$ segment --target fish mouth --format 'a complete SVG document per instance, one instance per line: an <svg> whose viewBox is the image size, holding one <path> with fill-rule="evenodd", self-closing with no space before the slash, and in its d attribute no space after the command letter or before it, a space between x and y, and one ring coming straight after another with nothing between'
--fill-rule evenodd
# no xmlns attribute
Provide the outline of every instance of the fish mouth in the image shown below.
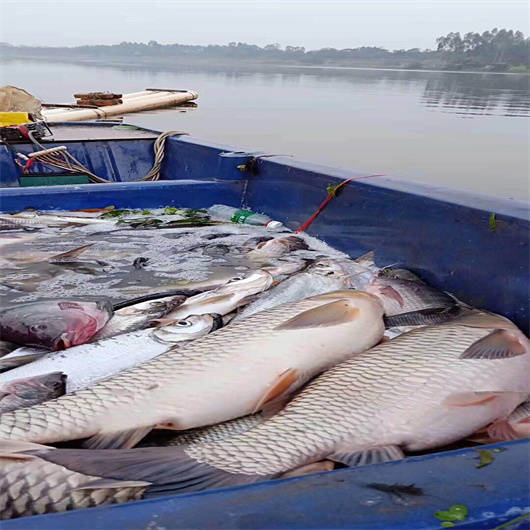
<svg viewBox="0 0 530 530"><path fill-rule="evenodd" d="M211 333L223 327L224 323L223 322L223 316L217 313L214 313L210 314L213 320L212 326L210 330L210 334Z"/></svg>

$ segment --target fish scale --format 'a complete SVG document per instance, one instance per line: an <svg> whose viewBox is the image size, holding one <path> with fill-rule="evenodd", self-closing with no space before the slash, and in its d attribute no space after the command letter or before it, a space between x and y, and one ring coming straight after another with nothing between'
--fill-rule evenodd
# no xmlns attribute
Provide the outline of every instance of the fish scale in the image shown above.
<svg viewBox="0 0 530 530"><path fill-rule="evenodd" d="M471 345L491 333L495 328L470 327L454 323L415 330L344 362L323 374L311 383L280 413L249 431L219 441L193 444L184 448L185 453L196 461L228 472L255 475L273 475L328 456L344 443L357 450L384 444L430 446L429 429L444 436L445 425L429 425L430 408L421 404L439 403L441 409L444 398L465 391L482 392L528 392L528 382L524 375L530 367L528 351L523 355L505 359L459 359L460 355ZM467 435L465 426L462 433L450 436L457 439ZM466 428L473 433L473 425Z"/></svg>
<svg viewBox="0 0 530 530"><path fill-rule="evenodd" d="M234 351L246 344L250 347L263 340L276 337L280 334L272 328L305 311L322 306L333 300L328 298L324 300L315 298L284 305L272 310L256 314L237 324L219 330L177 350L173 350L137 367L100 382L91 387L36 406L3 414L0 418L0 439L16 439L46 443L94 436L109 423L117 431L128 430L128 420L140 426L158 424L166 417L180 413L187 414L190 399L202 407L209 398L205 398L194 387L186 384L190 377L207 376L225 363L231 361ZM251 362L252 371L259 374L269 366L271 361L258 355ZM226 389L227 382L221 378L210 377L208 385L213 394L220 389ZM372 304L382 314L380 304L369 295L354 293L349 296L361 298L364 304ZM180 392L178 400L166 400L166 394L171 391ZM243 348L245 359L252 359L251 352ZM145 420L140 419L140 408L144 411ZM375 319L377 330L380 321ZM246 360L241 369L246 368ZM135 411L132 419L130 411ZM344 295L338 294L336 300ZM111 411L114 415L109 419ZM310 373L303 375L310 377Z"/></svg>
<svg viewBox="0 0 530 530"><path fill-rule="evenodd" d="M110 487L102 487L84 490L77 489L100 479L100 477L79 473L41 459L30 457L20 458L3 454L0 458L0 519L9 519L14 517L64 511L74 509L139 499L147 486L140 483L133 485L124 482L122 488Z"/></svg>

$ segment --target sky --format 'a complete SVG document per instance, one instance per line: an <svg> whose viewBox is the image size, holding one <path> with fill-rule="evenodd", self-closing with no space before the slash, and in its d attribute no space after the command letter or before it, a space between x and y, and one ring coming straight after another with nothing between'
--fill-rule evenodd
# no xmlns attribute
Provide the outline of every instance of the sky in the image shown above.
<svg viewBox="0 0 530 530"><path fill-rule="evenodd" d="M226 44L234 40L261 45L275 43L305 46L308 50L326 47L345 48L364 46L380 46L390 49L435 48L435 38L454 30L463 33L470 31L481 32L495 27L521 30L528 36L529 9L527 0L225 0L0 0L0 41L18 45L71 46L86 44L111 44L125 41L194 44Z"/></svg>

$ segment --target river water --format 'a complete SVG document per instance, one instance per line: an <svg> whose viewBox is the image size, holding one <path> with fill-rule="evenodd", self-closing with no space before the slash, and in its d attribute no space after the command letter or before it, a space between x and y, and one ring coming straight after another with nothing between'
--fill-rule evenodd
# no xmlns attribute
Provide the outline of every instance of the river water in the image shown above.
<svg viewBox="0 0 530 530"><path fill-rule="evenodd" d="M125 122L162 130L185 130L194 136L251 150L290 155L320 163L390 175L431 184L471 190L506 198L529 201L528 154L530 103L529 76L524 75L327 68L272 67L256 68L179 66L172 70L160 68L100 66L13 60L0 64L0 83L21 86L46 102L71 102L73 93L104 90L127 93L149 88L193 89L200 93L196 108L147 112L127 115Z"/></svg>

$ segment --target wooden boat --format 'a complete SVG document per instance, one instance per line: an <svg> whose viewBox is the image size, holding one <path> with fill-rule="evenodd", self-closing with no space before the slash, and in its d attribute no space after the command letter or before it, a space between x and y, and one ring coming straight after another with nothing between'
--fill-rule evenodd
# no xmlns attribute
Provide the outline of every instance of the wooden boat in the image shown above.
<svg viewBox="0 0 530 530"><path fill-rule="evenodd" d="M434 286L455 293L462 301L506 315L528 334L529 314L529 210L525 203L414 183L383 176L366 179L366 173L314 164L285 157L244 151L182 135L167 138L159 182L136 182L150 170L154 161L153 145L159 132L133 127L125 128L104 123L53 125L54 141L42 141L48 147L64 146L89 169L111 183L19 188L20 169L14 162L13 150L28 153L35 147L27 143L0 147L0 183L6 187L0 190L0 210L15 211L31 206L40 210L94 208L113 205L117 208L153 208L171 205L198 208L220 203L262 211L293 229L299 227L327 196L326 187L356 176L306 231L354 257L374 249L377 263L402 265L417 273ZM456 528L495 528L514 520L511 529L529 523L522 517L530 504L528 481L529 439L480 447L495 456L492 464L478 468L479 454L473 448L439 452L392 462L278 481L59 514L25 518L3 522L2 529L49 530L59 528L69 530L161 528L316 528L389 529L441 528L434 513L460 503L468 508L467 520L454 523ZM371 483L413 484L425 492L421 497L406 499L367 488ZM56 168L42 167L38 170L48 174L60 173Z"/></svg>

